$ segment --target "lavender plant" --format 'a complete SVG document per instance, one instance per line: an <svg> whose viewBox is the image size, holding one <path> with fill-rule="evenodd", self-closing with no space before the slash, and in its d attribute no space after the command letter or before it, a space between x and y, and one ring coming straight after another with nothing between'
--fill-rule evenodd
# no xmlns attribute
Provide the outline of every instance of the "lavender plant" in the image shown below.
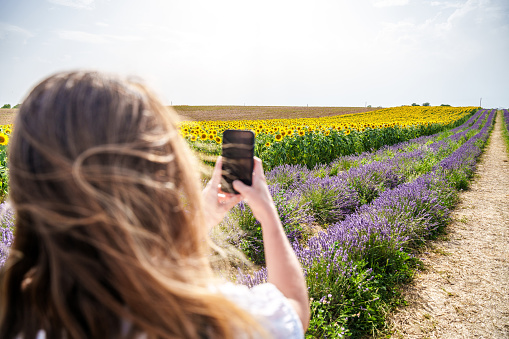
<svg viewBox="0 0 509 339"><path fill-rule="evenodd" d="M301 195L303 203L309 205L312 214L315 220L320 224L324 226L344 219L348 215L352 213L360 204L358 193L348 185L346 181L338 177L327 177L323 178L317 177L311 177L303 184L295 188Z"/></svg>
<svg viewBox="0 0 509 339"><path fill-rule="evenodd" d="M269 191L272 196L286 234L290 242L306 241L308 235L305 230L304 225L308 225L314 221L310 208L308 203L303 203L299 192L295 190L284 191L278 183L274 185L269 185ZM238 245L252 262L262 266L265 262L261 226L246 203L242 202L233 208L227 217L227 221L231 226L233 219L238 224L236 225L241 231L238 238L234 239L234 245Z"/></svg>
<svg viewBox="0 0 509 339"><path fill-rule="evenodd" d="M12 208L8 202L4 202L0 204L0 230L1 234L0 249L0 268L4 265L9 253L9 250L13 242L14 238L14 212Z"/></svg>

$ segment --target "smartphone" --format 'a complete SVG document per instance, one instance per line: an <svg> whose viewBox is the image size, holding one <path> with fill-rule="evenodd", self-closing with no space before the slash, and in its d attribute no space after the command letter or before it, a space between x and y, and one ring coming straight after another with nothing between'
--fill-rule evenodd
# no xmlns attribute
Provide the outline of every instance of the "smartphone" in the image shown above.
<svg viewBox="0 0 509 339"><path fill-rule="evenodd" d="M233 189L232 182L235 180L240 180L245 184L251 186L252 184L252 177L254 162L254 152L255 136L252 131L244 130L226 130L223 132L222 155L222 172L221 189L223 192L239 194L238 192Z"/></svg>

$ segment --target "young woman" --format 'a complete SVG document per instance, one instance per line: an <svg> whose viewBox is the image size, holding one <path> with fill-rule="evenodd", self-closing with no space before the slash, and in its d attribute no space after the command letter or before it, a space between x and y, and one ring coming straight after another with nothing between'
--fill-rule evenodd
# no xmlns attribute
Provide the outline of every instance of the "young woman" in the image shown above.
<svg viewBox="0 0 509 339"><path fill-rule="evenodd" d="M309 320L308 296L301 268L284 233L266 184L261 161L255 158L252 187L238 181L233 183L240 196L224 194L220 191L221 159L217 160L212 179L201 193L196 161L176 129L177 118L140 82L95 72L76 71L53 75L36 86L25 100L16 119L9 149L10 171L10 198L16 211L15 239L8 261L0 272L0 338L199 338L302 337ZM262 225L269 283L251 289L230 283L217 283L210 267L211 244L208 237L210 227L219 223L227 211L244 198Z"/></svg>

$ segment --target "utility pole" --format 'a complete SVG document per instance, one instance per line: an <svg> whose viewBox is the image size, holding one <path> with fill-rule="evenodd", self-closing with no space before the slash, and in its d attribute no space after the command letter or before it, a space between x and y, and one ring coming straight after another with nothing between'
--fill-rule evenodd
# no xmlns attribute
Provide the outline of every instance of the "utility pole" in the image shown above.
<svg viewBox="0 0 509 339"><path fill-rule="evenodd" d="M482 107L482 103L481 105L482 101L482 97L481 96L480 101L479 107Z"/></svg>

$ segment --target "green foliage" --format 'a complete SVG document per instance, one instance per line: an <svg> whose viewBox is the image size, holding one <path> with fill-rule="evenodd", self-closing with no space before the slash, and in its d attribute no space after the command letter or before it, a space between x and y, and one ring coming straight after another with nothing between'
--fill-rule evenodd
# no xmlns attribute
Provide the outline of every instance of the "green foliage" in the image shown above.
<svg viewBox="0 0 509 339"><path fill-rule="evenodd" d="M430 106L430 103L428 102L426 102L421 105L423 106Z"/></svg>
<svg viewBox="0 0 509 339"><path fill-rule="evenodd" d="M5 104L0 108L5 109L10 109L11 107L11 105L9 104Z"/></svg>
<svg viewBox="0 0 509 339"><path fill-rule="evenodd" d="M506 121L506 119L503 113L503 111L499 111L498 114L500 114L502 117L502 135L504 139L506 141L507 151L509 155L509 121Z"/></svg>
<svg viewBox="0 0 509 339"><path fill-rule="evenodd" d="M379 265L369 266L367 261L361 259L349 264L341 261L333 263L325 262L316 262L306 274L306 281L311 299L311 319L309 328L306 334L306 338L327 338L360 337L368 333L373 335L386 329L385 317L389 309L404 302L399 291L399 287L403 282L407 282L412 276L418 261L403 251L398 251L384 263L389 266Z"/></svg>
<svg viewBox="0 0 509 339"><path fill-rule="evenodd" d="M16 104L16 105L12 107L12 108L16 109L20 107L22 105L20 104Z"/></svg>
<svg viewBox="0 0 509 339"><path fill-rule="evenodd" d="M416 103L412 103L411 107L412 106L420 106L420 105Z"/></svg>
<svg viewBox="0 0 509 339"><path fill-rule="evenodd" d="M310 304L311 314L310 324L305 337L310 339L313 338L341 338L350 337L351 333L349 329L345 328L347 322L346 317L342 318L335 317L336 309L335 304L331 305L329 300L325 299L322 302L318 300L312 300Z"/></svg>
<svg viewBox="0 0 509 339"><path fill-rule="evenodd" d="M8 157L7 156L7 146L5 145L0 145L0 202L2 202L7 199L6 198L8 194L9 186L9 170L7 166Z"/></svg>

